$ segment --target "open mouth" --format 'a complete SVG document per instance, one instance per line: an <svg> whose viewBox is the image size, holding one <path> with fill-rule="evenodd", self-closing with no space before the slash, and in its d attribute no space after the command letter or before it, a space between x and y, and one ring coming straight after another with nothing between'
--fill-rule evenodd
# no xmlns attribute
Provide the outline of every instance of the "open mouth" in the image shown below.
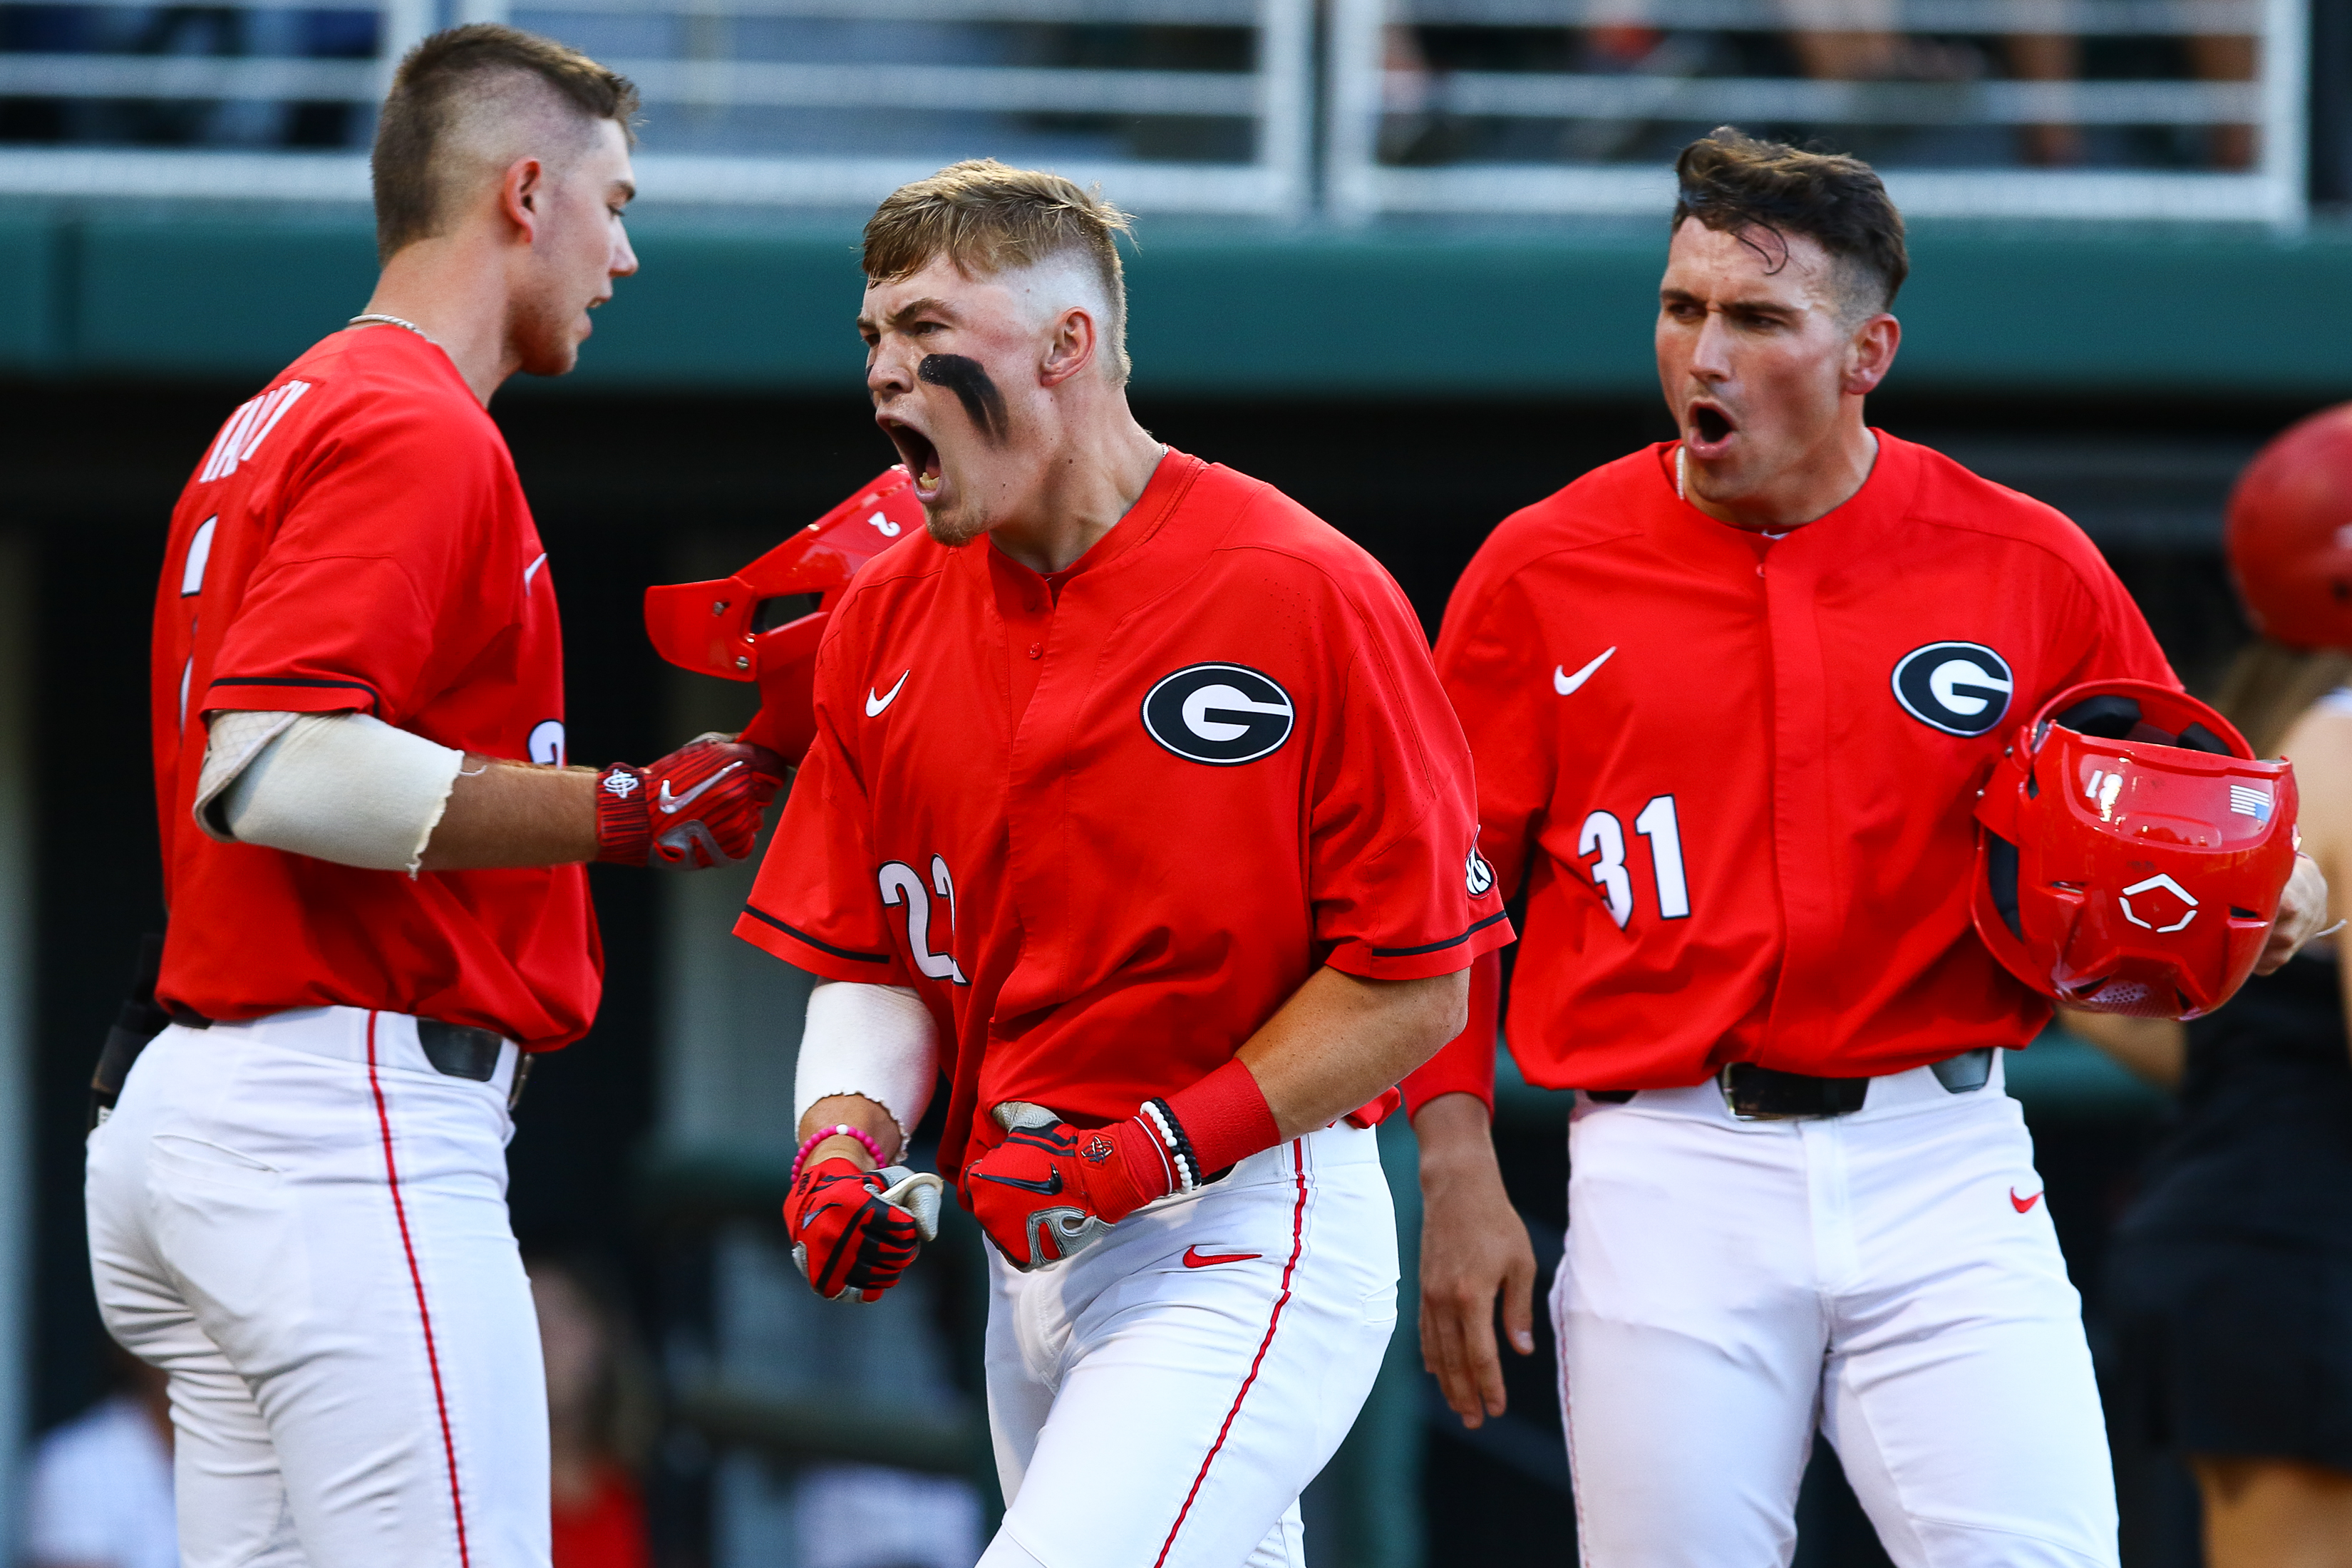
<svg viewBox="0 0 2352 1568"><path fill-rule="evenodd" d="M877 420L898 451L901 462L914 479L919 494L927 497L935 493L939 488L941 473L940 455L936 447L928 437L911 426L895 419L885 418Z"/></svg>
<svg viewBox="0 0 2352 1568"><path fill-rule="evenodd" d="M1693 445L1702 447L1717 447L1728 439L1737 428L1732 420L1719 408L1710 404L1699 403L1691 405L1688 416L1689 434L1694 438Z"/></svg>

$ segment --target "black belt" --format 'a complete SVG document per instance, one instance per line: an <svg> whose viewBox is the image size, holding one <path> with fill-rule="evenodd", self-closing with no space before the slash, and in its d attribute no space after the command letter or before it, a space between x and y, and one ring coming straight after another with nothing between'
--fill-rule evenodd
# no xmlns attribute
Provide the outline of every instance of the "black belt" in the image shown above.
<svg viewBox="0 0 2352 1568"><path fill-rule="evenodd" d="M419 1043L430 1064L443 1075L486 1082L494 1076L505 1038L488 1029L456 1025L421 1017L415 1021Z"/></svg>
<svg viewBox="0 0 2352 1568"><path fill-rule="evenodd" d="M110 1115L134 1063L155 1036L171 1024L199 1029L210 1027L212 1021L186 1008L159 1005L153 994L164 939L159 934L143 937L132 987L105 1040L92 1079L89 1128L93 1129ZM484 1083L493 1079L506 1039L489 1029L419 1017L416 1026L420 1046L430 1065L445 1075ZM519 1055L508 1101L509 1111L518 1105L532 1061L529 1055Z"/></svg>
<svg viewBox="0 0 2352 1568"><path fill-rule="evenodd" d="M1731 1063L1717 1077L1727 1104L1735 1117L1745 1121L1834 1118L1860 1110L1865 1103L1871 1079L1822 1077L1771 1068L1750 1063ZM1993 1059L1993 1047L1979 1047L1931 1064L1931 1070L1948 1093L1961 1094L1981 1089L1990 1080ZM1587 1098L1604 1103L1623 1103L1634 1099L1635 1090L1587 1090Z"/></svg>
<svg viewBox="0 0 2352 1568"><path fill-rule="evenodd" d="M506 1039L492 1030L419 1017L416 1026L420 1046L434 1068L446 1075L486 1083L494 1076ZM519 1053L507 1102L510 1111L518 1105L533 1058Z"/></svg>

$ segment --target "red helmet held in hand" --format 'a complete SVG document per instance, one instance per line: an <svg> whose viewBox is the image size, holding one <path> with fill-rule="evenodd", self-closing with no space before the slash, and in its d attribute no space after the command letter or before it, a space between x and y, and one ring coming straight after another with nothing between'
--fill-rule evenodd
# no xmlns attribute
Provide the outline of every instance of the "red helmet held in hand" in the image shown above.
<svg viewBox="0 0 2352 1568"><path fill-rule="evenodd" d="M2194 1018L2225 1003L2252 973L2294 866L2297 792L2289 763L2258 761L2238 731L2207 704L2149 682L2120 680L2081 684L2054 697L2017 731L1978 801L1979 856L1972 914L1979 935L2004 967L2033 989L2077 1009L2149 1017Z"/></svg>
<svg viewBox="0 0 2352 1568"><path fill-rule="evenodd" d="M814 737L813 679L815 653L828 616L856 570L901 537L924 526L924 514L907 471L895 465L817 520L727 578L649 588L645 600L648 634L661 657L684 668L740 681L759 682L761 708L739 738L798 763Z"/></svg>
<svg viewBox="0 0 2352 1568"><path fill-rule="evenodd" d="M2352 649L2352 403L2306 417L2263 447L2241 476L2229 500L2224 545L2240 595L2258 632L2292 647Z"/></svg>

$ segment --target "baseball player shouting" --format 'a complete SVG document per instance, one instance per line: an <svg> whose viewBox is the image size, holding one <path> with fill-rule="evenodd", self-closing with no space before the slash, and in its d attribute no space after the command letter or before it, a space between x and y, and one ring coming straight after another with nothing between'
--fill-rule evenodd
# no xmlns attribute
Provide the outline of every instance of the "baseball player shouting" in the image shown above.
<svg viewBox="0 0 2352 1568"><path fill-rule="evenodd" d="M1269 487L1160 445L1129 413L1118 212L1060 177L971 162L894 193L866 227L864 331L877 415L915 479L929 524L863 568L828 622L814 679L818 732L738 933L817 975L798 1071L803 1150L785 1217L813 1285L827 1297L887 1289L914 1256L919 1228L874 1168L897 1155L943 1069L951 1086L940 1163L997 1247L987 1355L988 1405L1008 1510L987 1568L1230 1568L1303 1563L1297 1497L1353 1422L1394 1324L1394 1222L1368 1123L1394 1084L1460 1027L1468 964L1510 932L1475 846L1468 755L1402 593L1365 553Z"/></svg>
<svg viewBox="0 0 2352 1568"><path fill-rule="evenodd" d="M570 370L595 305L635 266L620 216L630 195L630 84L569 49L500 26L475 26L427 38L404 61L383 110L373 161L383 274L366 314L314 347L226 421L173 515L154 629L152 720L169 921L154 1001L172 1018L130 1068L111 1040L98 1088L114 1106L89 1139L86 1195L97 1296L111 1333L170 1376L182 1555L190 1568L275 1564L531 1568L550 1560L548 1437L535 1315L505 1210L504 1148L525 1054L561 1047L589 1027L602 963L582 861L696 864L748 854L781 763L709 737L643 769L565 767L560 630L548 562L487 401L509 374Z"/></svg>
<svg viewBox="0 0 2352 1568"><path fill-rule="evenodd" d="M1901 220L1868 166L1720 132L1685 149L1655 336L1661 383L1682 437L1610 464L1504 522L1480 550L1448 605L1437 657L1476 756L1483 851L1528 910L1509 1015L1509 1046L1530 1081L1582 1089L1570 1125L1570 1227L1552 1299L1583 1561L1608 1568L1744 1568L1790 1561L1796 1494L1818 1423L1895 1562L1910 1568L2112 1564L2117 1556L2112 1482L2092 1364L2017 1105L2001 1092L1999 1050L2029 1043L2049 1006L1999 966L1969 925L1976 788L2017 719L2083 680L2135 677L2178 688L2147 626L2088 541L2059 513L1864 424L1862 405L1892 365L1900 331L1889 310L1907 268ZM1493 1315L1526 1352L1533 1258L1496 1172L1477 1069L1492 1070L1491 1014L1407 1086L1423 1152L1425 1357L1465 1421L1502 1409ZM2304 861L2270 932L2273 967L2316 928L2325 886Z"/></svg>

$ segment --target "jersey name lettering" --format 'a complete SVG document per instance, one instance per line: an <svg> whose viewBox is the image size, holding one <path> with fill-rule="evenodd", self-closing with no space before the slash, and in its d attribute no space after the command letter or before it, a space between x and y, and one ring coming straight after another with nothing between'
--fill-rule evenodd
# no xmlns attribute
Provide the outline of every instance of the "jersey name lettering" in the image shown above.
<svg viewBox="0 0 2352 1568"><path fill-rule="evenodd" d="M234 473L241 463L252 458L259 446L292 405L310 389L310 384L295 379L239 406L224 426L200 470L199 482L211 482Z"/></svg>

